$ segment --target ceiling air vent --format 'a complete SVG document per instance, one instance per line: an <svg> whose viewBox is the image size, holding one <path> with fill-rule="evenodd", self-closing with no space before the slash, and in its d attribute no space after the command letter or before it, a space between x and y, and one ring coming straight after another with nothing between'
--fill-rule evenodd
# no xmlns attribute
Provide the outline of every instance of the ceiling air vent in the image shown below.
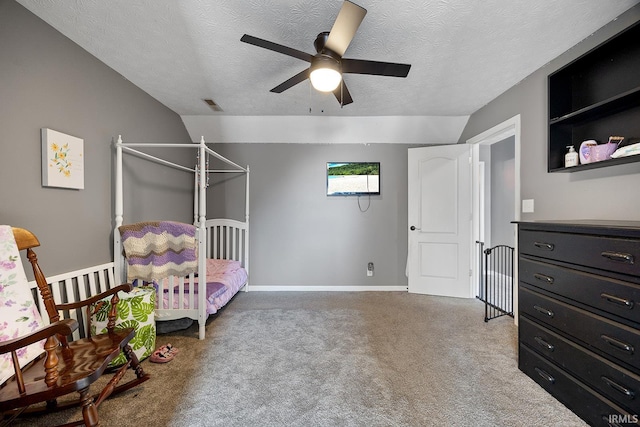
<svg viewBox="0 0 640 427"><path fill-rule="evenodd" d="M217 112L221 112L223 111L222 108L211 99L204 99L204 102L213 110Z"/></svg>

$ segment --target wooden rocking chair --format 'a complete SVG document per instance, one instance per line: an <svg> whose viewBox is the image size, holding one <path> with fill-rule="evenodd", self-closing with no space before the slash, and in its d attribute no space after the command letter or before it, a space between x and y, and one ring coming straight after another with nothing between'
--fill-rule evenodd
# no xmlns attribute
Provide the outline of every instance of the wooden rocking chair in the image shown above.
<svg viewBox="0 0 640 427"><path fill-rule="evenodd" d="M55 411L78 405L82 406L82 420L64 425L99 426L97 409L101 402L111 394L126 390L147 380L149 376L145 374L136 356L128 344L135 334L133 328L114 330L119 291L130 291L132 287L128 284L121 285L81 302L64 304L56 304L38 262L33 248L40 245L35 235L25 229L13 228L13 232L19 251L25 250L30 263L51 324L30 333L11 340L0 342L0 355L11 353L15 375L0 388L0 412L5 420L27 413ZM72 319L60 320L59 311L86 308L112 294L107 333L71 341L66 338L78 327L78 322ZM100 393L92 396L89 392L90 386L103 374L111 360L118 356L122 350L128 362L121 366ZM45 339L44 352L40 357L20 369L18 353L27 346ZM116 386L130 366L135 372L136 377L125 384ZM58 403L56 399L77 391L79 398ZM28 407L43 402L35 408Z"/></svg>

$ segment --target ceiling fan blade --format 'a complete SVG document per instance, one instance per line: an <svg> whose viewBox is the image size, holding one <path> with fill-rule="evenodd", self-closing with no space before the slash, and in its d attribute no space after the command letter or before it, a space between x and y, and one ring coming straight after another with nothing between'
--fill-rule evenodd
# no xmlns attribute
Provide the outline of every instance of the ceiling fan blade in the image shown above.
<svg viewBox="0 0 640 427"><path fill-rule="evenodd" d="M292 77L279 85L270 90L270 92L278 93L282 93L284 91L309 78L309 73L310 73L309 69L306 69Z"/></svg>
<svg viewBox="0 0 640 427"><path fill-rule="evenodd" d="M325 47L336 53L342 57L352 40L356 32L367 12L365 9L347 0L345 0L331 30L325 45Z"/></svg>
<svg viewBox="0 0 640 427"><path fill-rule="evenodd" d="M262 39L252 36L245 34L241 37L241 41L250 44L270 50L290 56L309 62L311 62L313 58L313 55L285 46Z"/></svg>
<svg viewBox="0 0 640 427"><path fill-rule="evenodd" d="M343 106L347 105L353 102L353 100L348 89L347 88L346 84L343 79L340 84L333 92L335 96L339 103Z"/></svg>
<svg viewBox="0 0 640 427"><path fill-rule="evenodd" d="M343 73L364 74L399 77L406 77L411 67L410 64L391 63L385 62L371 61L355 59L347 59L343 58L341 61Z"/></svg>

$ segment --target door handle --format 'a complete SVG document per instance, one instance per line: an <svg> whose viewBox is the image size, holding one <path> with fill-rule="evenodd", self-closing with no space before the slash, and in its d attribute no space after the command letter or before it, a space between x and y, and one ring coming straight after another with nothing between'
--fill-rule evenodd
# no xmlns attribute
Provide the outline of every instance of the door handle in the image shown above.
<svg viewBox="0 0 640 427"><path fill-rule="evenodd" d="M420 228L418 228L412 225L410 228L411 231L420 230Z"/></svg>

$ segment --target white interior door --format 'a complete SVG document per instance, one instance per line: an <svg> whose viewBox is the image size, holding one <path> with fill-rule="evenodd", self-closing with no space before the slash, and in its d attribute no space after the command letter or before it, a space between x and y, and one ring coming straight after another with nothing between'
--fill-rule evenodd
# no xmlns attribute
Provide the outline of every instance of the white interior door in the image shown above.
<svg viewBox="0 0 640 427"><path fill-rule="evenodd" d="M469 298L473 297L471 277L472 217L472 208L470 146L466 144L450 145L408 149L408 243L408 292L445 296Z"/></svg>

